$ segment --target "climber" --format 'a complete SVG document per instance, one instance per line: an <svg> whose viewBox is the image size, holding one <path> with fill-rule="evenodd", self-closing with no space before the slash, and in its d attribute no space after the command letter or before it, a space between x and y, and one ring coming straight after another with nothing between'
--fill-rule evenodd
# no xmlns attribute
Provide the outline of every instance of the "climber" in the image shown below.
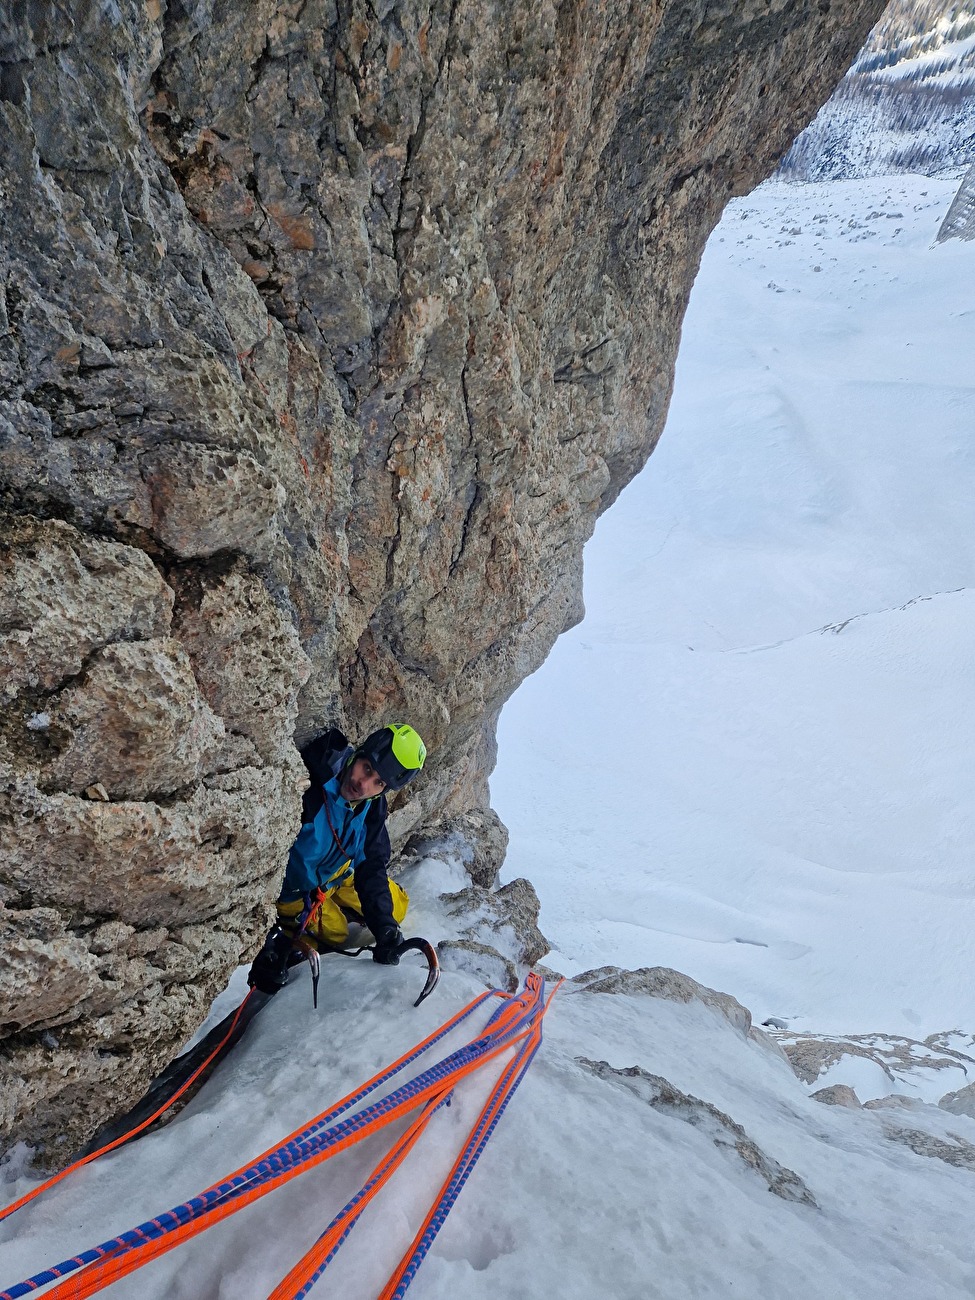
<svg viewBox="0 0 975 1300"><path fill-rule="evenodd" d="M398 948L403 939L399 926L409 905L406 892L386 875L391 845L386 828L387 805L384 791L402 789L422 768L427 751L418 733L409 725L395 722L372 733L355 749L338 729L331 729L300 751L312 781L302 800L302 826L291 849L277 908L277 918L249 972L247 983L271 995L287 983L289 966L302 958L302 948L326 951L342 946L348 938L348 917L364 921L374 936L373 961L388 965L399 964Z"/></svg>

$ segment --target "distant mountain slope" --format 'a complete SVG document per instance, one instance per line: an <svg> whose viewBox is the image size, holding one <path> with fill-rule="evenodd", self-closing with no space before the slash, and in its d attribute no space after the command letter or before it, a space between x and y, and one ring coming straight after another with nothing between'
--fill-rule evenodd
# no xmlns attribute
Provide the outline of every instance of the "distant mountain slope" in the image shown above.
<svg viewBox="0 0 975 1300"><path fill-rule="evenodd" d="M785 179L808 180L853 178L902 171L932 173L968 165L975 157L975 4L946 4L941 0L894 0L871 33L858 58L830 100L800 136L781 164L780 173Z"/></svg>

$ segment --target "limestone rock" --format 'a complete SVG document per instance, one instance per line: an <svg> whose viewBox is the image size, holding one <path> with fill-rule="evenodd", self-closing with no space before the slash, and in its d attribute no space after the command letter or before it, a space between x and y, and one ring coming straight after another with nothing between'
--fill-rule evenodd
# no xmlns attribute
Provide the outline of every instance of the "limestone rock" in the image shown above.
<svg viewBox="0 0 975 1300"><path fill-rule="evenodd" d="M748 1034L749 1040L755 1043L762 1049L783 1062L791 1069L791 1062L782 1047L762 1029L752 1024Z"/></svg>
<svg viewBox="0 0 975 1300"><path fill-rule="evenodd" d="M732 1152L765 1181L769 1191L785 1200L818 1208L815 1197L799 1176L762 1152L741 1126L712 1104L681 1091L663 1077L652 1074L637 1066L619 1069L603 1061L596 1062L577 1057L578 1062L596 1077L621 1086L662 1114L690 1124L711 1138L715 1146Z"/></svg>
<svg viewBox="0 0 975 1300"><path fill-rule="evenodd" d="M292 624L274 604L261 580L238 566L229 572L217 575L194 573L176 580L180 596L175 625L176 634L188 654L202 695L231 732L247 737L265 762L283 761L291 747L297 714L298 695L312 668Z"/></svg>
<svg viewBox="0 0 975 1300"><path fill-rule="evenodd" d="M888 1110L909 1109L917 1109L923 1107L924 1103L918 1098L897 1094L891 1094L883 1097L866 1101L863 1105L864 1109Z"/></svg>
<svg viewBox="0 0 975 1300"><path fill-rule="evenodd" d="M869 1061L879 1067L893 1083L898 1081L913 1082L918 1074L960 1069L975 1070L975 1056L955 1044L964 1038L956 1032L932 1034L921 1042L898 1035L875 1034L823 1036L785 1032L773 1032L769 1035L783 1048L796 1075L806 1083L813 1083L832 1066L847 1056Z"/></svg>
<svg viewBox="0 0 975 1300"><path fill-rule="evenodd" d="M625 970L614 967L604 967L575 976L572 981L586 993L599 993L649 996L685 1003L696 999L722 1016L744 1037L748 1037L752 1029L751 1013L731 995L712 990L680 972L660 967Z"/></svg>
<svg viewBox="0 0 975 1300"><path fill-rule="evenodd" d="M440 941L436 948L443 969L459 971L472 975L487 987L500 989L512 993L516 992L520 985L519 975L514 962L490 945L468 939Z"/></svg>
<svg viewBox="0 0 975 1300"><path fill-rule="evenodd" d="M0 819L4 824L4 853L0 861L0 886L8 901L26 896L83 925L110 915L133 927L174 926L223 916L222 926L266 903L283 873L286 855L281 849L299 815L303 769L296 754L291 767L283 769L248 768L201 782L186 796L161 804L139 801L94 802L66 794L47 794L28 778L0 779Z"/></svg>
<svg viewBox="0 0 975 1300"><path fill-rule="evenodd" d="M475 885L490 890L496 886L499 871L507 851L508 831L492 808L469 810L459 815L436 822L425 828L422 833L412 836L404 848L404 854L414 857L433 856L459 860Z"/></svg>
<svg viewBox="0 0 975 1300"><path fill-rule="evenodd" d="M195 986L190 981L176 985L163 996L155 986L143 997L129 998L123 1016L98 1016L87 1019L82 1033L76 1023L37 1034L15 1035L0 1041L0 1118L4 1130L16 1135L29 1133L37 1144L40 1169L52 1169L64 1164L100 1124L118 1112L117 1096L139 1097L158 1070L178 1051L185 1036L184 1024L202 1021L209 1001L217 990L204 979ZM173 1024L181 1027L174 1039Z"/></svg>
<svg viewBox="0 0 975 1300"><path fill-rule="evenodd" d="M151 1005L134 994L137 957L118 962L114 1009L78 1019L78 1041L50 1050L26 1029L6 1040L13 1084L3 1140L96 1125L90 1094L124 1103L203 1015L206 999L251 942L294 832L300 779L286 736L304 739L333 723L358 736L395 717L409 718L429 742L429 770L393 802L389 830L398 844L430 824L486 807L497 710L581 613L581 551L596 518L646 460L663 426L683 311L705 241L727 199L764 177L852 59L881 1L762 5L514 3L491 16L474 0L373 9L365 0L117 5L110 18L81 0L51 6L27 0L6 18L0 118L0 508L27 521L0 558L0 754L5 838L0 897L14 913L53 907L70 933L106 923L165 928ZM167 983L175 925L211 925L194 984ZM103 1068L90 1042L125 1061ZM109 802L78 797L101 784Z"/></svg>
<svg viewBox="0 0 975 1300"><path fill-rule="evenodd" d="M572 977L572 984L583 990L591 984L604 979L609 979L624 973L623 968L608 965L602 967L589 969Z"/></svg>
<svg viewBox="0 0 975 1300"><path fill-rule="evenodd" d="M538 928L539 901L533 887L526 879L517 879L494 892L475 885L455 893L441 896L448 913L462 921L461 939L482 944L486 942L505 955L508 960L525 967L533 967L549 950L549 944Z"/></svg>
<svg viewBox="0 0 975 1300"><path fill-rule="evenodd" d="M202 697L184 648L172 637L136 643L121 642L101 650L91 659L83 679L50 700L51 725L61 733L60 752L41 768L45 786L78 793L97 781L103 785L112 797L136 799L170 794L199 780L204 773L214 768L225 738L224 727Z"/></svg>
<svg viewBox="0 0 975 1300"><path fill-rule="evenodd" d="M917 1155L938 1159L954 1167L975 1171L975 1145L967 1140L956 1135L951 1135L946 1139L920 1130L906 1128L890 1123L885 1123L883 1128L884 1136L890 1140L905 1145Z"/></svg>
<svg viewBox="0 0 975 1300"><path fill-rule="evenodd" d="M853 1109L860 1109L861 1105L854 1089L848 1085L838 1084L823 1088L811 1094L811 1098L824 1104Z"/></svg>
<svg viewBox="0 0 975 1300"><path fill-rule="evenodd" d="M241 564L171 574L181 593L180 625L173 628L174 590L144 550L87 536L63 521L8 517L0 544L0 646L10 669L0 727L0 821L4 828L0 873L0 1030L5 1133L42 1142L64 1133L78 1146L97 1121L120 1109L118 1089L140 1089L206 1014L207 1003L262 932L297 814L305 773L289 740L307 664L292 624L272 602L266 586ZM103 1076L97 1052L125 1055L125 1067L109 1072L103 1091L92 1091ZM193 925L201 925L204 941L186 941ZM206 598L219 592L218 611Z"/></svg>
<svg viewBox="0 0 975 1300"><path fill-rule="evenodd" d="M968 1085L961 1089L948 1093L939 1100L938 1106L951 1113L959 1115L965 1115L975 1118L975 1083Z"/></svg>
<svg viewBox="0 0 975 1300"><path fill-rule="evenodd" d="M173 605L173 594L147 555L136 548L87 537L59 521L0 516L0 659L4 668L2 690L7 702L24 692L47 691L79 673L90 654L113 641L148 639L168 633Z"/></svg>
<svg viewBox="0 0 975 1300"><path fill-rule="evenodd" d="M50 908L33 908L14 916L0 907L0 1030L9 1033L28 1028L36 1030L58 1024L64 1016L79 1015L78 1007L97 985L96 964L85 944L68 932L58 912Z"/></svg>
<svg viewBox="0 0 975 1300"><path fill-rule="evenodd" d="M0 1120L13 1139L28 1137L41 1146L40 1163L52 1167L84 1143L96 1126L121 1110L120 1097L136 1097L193 1031L234 968L254 950L264 932L284 863L280 850L298 816L303 770L297 756L283 769L252 768L205 779L188 796L165 802L94 802L67 794L49 795L25 777L0 782L0 820L4 825L4 853L0 861L0 896L8 905L0 947L13 955L0 961ZM25 911L16 907L26 897L44 905ZM37 1034L56 1033L55 1047ZM42 934L32 923L43 916ZM119 1056L115 1070L103 1066Z"/></svg>
<svg viewBox="0 0 975 1300"><path fill-rule="evenodd" d="M166 448L157 453L144 473L150 496L153 519L152 528L158 539L179 557L209 556L224 550L256 553L260 551L287 497L280 483L249 453L213 449L197 444L188 443Z"/></svg>

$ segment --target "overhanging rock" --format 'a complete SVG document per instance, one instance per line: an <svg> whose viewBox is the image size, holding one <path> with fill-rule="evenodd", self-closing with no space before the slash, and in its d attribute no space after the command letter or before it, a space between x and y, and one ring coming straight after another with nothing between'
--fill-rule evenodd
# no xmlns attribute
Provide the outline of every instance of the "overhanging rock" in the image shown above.
<svg viewBox="0 0 975 1300"><path fill-rule="evenodd" d="M8 690L0 733L0 896L9 924L35 943L34 911L57 913L48 930L57 1002L19 1007L3 1028L3 1139L47 1142L50 1163L132 1099L200 1021L213 994L256 942L296 824L301 771L289 742L336 723L355 736L399 716L418 726L433 759L390 818L397 841L486 805L497 709L581 613L581 552L595 521L651 453L666 415L681 319L703 246L725 203L766 175L851 61L881 3L512 3L271 0L101 6L24 2L4 20L0 114L4 145L0 223L0 506L8 513L0 571L0 672ZM96 945L115 922L131 940L103 981Z"/></svg>

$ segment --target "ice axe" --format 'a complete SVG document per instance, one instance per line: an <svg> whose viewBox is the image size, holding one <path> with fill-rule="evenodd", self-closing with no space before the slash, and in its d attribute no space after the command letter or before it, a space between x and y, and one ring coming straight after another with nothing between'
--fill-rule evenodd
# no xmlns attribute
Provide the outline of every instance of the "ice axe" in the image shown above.
<svg viewBox="0 0 975 1300"><path fill-rule="evenodd" d="M436 951L428 940L417 937L402 941L395 950L398 957L412 950L420 952L426 960L428 969L427 977L423 989L413 1005L417 1007L431 994L439 982L440 974L440 966ZM319 971L318 953L307 943L299 943L299 947L311 964L312 974L314 1004L317 1009L317 994ZM372 952L374 945L364 945L353 949L329 945L328 951L352 957L356 957L364 952Z"/></svg>
<svg viewBox="0 0 975 1300"><path fill-rule="evenodd" d="M418 937L405 940L399 944L396 950L398 957L411 950L419 951L426 959L428 967L427 979L421 992L413 1005L417 1007L431 994L439 982L440 974L440 966L436 951L431 943L423 938Z"/></svg>

